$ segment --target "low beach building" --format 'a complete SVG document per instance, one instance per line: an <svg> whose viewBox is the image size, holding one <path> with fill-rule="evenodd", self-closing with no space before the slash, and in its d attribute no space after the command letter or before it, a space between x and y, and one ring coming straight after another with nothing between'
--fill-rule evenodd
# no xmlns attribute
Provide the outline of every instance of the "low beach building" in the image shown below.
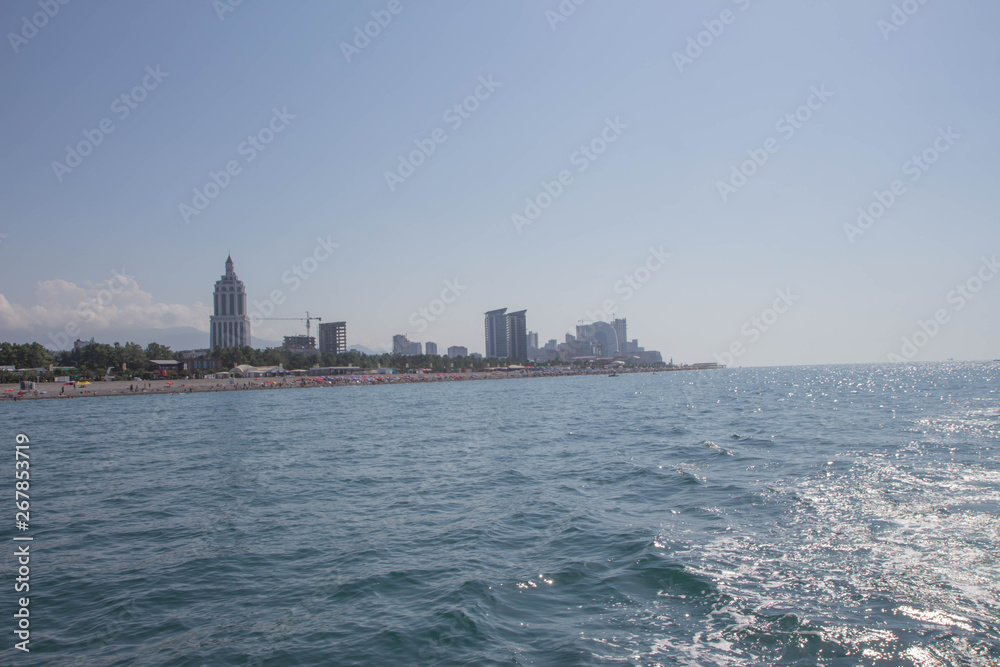
<svg viewBox="0 0 1000 667"><path fill-rule="evenodd" d="M233 368L230 373L233 377L254 378L283 375L287 373L281 364L274 366L255 367L250 365L242 364Z"/></svg>
<svg viewBox="0 0 1000 667"><path fill-rule="evenodd" d="M330 367L313 367L309 369L309 375L314 376L352 375L357 374L361 371L360 367L354 366L334 366Z"/></svg>
<svg viewBox="0 0 1000 667"><path fill-rule="evenodd" d="M176 372L182 371L184 366L183 362L174 360L150 360L148 363L148 368L153 371L158 372L161 377L166 377L171 371Z"/></svg>

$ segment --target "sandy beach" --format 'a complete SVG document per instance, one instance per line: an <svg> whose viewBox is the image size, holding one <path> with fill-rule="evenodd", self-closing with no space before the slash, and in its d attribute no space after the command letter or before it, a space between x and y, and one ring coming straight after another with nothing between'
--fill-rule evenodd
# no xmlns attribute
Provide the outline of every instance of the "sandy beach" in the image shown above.
<svg viewBox="0 0 1000 667"><path fill-rule="evenodd" d="M35 390L21 390L18 384L0 384L0 403L27 400L97 397L165 395L184 393L235 391L259 391L340 386L413 384L440 382L493 380L538 377L558 377L584 375L609 375L607 370L587 370L544 369L527 371L502 371L467 373L372 375L337 376L327 379L300 377L287 377L216 379L207 379L135 381L98 381L79 387L50 382L35 383ZM617 371L617 373L658 372L650 370Z"/></svg>

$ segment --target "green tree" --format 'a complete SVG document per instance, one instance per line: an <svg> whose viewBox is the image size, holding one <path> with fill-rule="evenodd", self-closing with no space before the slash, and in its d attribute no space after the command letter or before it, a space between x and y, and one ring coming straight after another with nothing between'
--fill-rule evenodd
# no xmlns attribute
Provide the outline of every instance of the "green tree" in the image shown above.
<svg viewBox="0 0 1000 667"><path fill-rule="evenodd" d="M139 371L145 369L149 359L141 346L133 342L127 342L124 347L122 353L122 361L127 367L129 371Z"/></svg>
<svg viewBox="0 0 1000 667"><path fill-rule="evenodd" d="M168 346L164 346L154 342L147 345L145 352L147 360L174 360L174 354Z"/></svg>
<svg viewBox="0 0 1000 667"><path fill-rule="evenodd" d="M113 357L114 349L110 344L94 343L89 343L78 351L78 361L76 365L80 368L92 374L100 373L102 376L108 367L113 365L112 359Z"/></svg>

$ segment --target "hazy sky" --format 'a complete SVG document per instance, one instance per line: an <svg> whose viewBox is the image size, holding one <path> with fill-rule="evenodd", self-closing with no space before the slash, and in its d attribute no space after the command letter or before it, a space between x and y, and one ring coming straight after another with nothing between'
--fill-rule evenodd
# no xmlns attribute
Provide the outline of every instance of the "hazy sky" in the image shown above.
<svg viewBox="0 0 1000 667"><path fill-rule="evenodd" d="M254 302L281 291L274 316L315 315L348 322L349 343L385 348L395 333L483 352L483 311L527 308L528 329L558 340L609 301L642 344L678 361L709 361L734 348L733 365L885 361L889 353L918 360L1000 358L1000 280L991 261L1000 251L998 224L1000 5L992 0L716 0L708 2L510 1L218 2L71 2L44 16L45 1L11 0L0 5L0 82L4 103L0 107L0 339L57 330L76 320L84 337L113 342L115 328L191 326L207 331L212 289L230 252ZM253 336L274 339L303 329L294 322L259 322ZM118 291L84 318L79 307L109 282ZM858 226L859 206L876 214Z"/></svg>

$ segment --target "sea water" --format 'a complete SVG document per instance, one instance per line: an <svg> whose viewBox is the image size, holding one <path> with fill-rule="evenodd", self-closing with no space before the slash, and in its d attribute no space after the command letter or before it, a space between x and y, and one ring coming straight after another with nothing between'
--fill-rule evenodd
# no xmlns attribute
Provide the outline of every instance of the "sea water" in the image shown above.
<svg viewBox="0 0 1000 667"><path fill-rule="evenodd" d="M31 439L31 653L14 651L13 617L7 614L5 664L100 665L813 665L1000 665L1000 386L998 363L937 364L766 368L623 375L20 402L0 407L12 467L15 432ZM12 501L3 568L6 609L15 610Z"/></svg>

